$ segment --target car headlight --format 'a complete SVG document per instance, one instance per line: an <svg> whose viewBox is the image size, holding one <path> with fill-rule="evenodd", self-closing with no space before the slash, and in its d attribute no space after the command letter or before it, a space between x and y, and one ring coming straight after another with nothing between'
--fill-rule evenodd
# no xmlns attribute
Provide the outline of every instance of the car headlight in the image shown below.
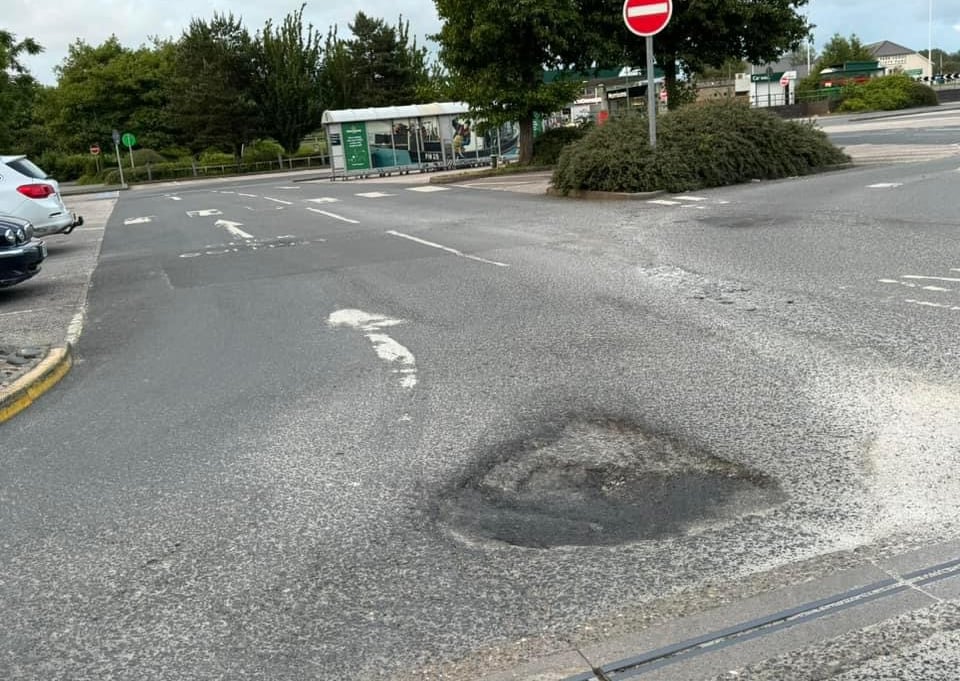
<svg viewBox="0 0 960 681"><path fill-rule="evenodd" d="M28 238L25 229L22 227L16 227L15 230L17 241L22 244L27 242Z"/></svg>
<svg viewBox="0 0 960 681"><path fill-rule="evenodd" d="M18 243L18 238L15 229L11 227L4 228L3 236L7 243L11 245L14 245Z"/></svg>

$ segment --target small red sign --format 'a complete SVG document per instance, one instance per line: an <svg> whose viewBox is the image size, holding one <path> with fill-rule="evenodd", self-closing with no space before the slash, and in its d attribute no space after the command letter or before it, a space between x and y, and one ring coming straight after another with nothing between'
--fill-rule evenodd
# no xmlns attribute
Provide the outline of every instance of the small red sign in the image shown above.
<svg viewBox="0 0 960 681"><path fill-rule="evenodd" d="M90 153L93 155L99 155L101 152L100 146L95 144L90 146Z"/></svg>
<svg viewBox="0 0 960 681"><path fill-rule="evenodd" d="M672 15L672 0L625 0L623 7L623 18L628 29L633 33L642 37L652 36L660 32L668 23Z"/></svg>

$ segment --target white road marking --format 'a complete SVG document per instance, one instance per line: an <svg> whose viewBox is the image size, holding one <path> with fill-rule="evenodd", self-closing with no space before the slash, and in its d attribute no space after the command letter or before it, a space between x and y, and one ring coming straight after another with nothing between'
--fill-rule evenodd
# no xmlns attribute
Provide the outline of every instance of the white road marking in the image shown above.
<svg viewBox="0 0 960 681"><path fill-rule="evenodd" d="M301 190L302 188L298 186L280 186L276 188L282 190Z"/></svg>
<svg viewBox="0 0 960 681"><path fill-rule="evenodd" d="M434 185L424 185L416 187L411 187L405 188L409 191L427 193L447 191L449 190L449 187L438 186Z"/></svg>
<svg viewBox="0 0 960 681"><path fill-rule="evenodd" d="M249 198L255 198L259 195L250 194L246 193L240 193L238 192L237 196L241 196Z"/></svg>
<svg viewBox="0 0 960 681"><path fill-rule="evenodd" d="M288 205L292 205L292 202L265 196L263 198L266 200L281 204Z"/></svg>
<svg viewBox="0 0 960 681"><path fill-rule="evenodd" d="M187 216L192 217L204 217L211 216L222 215L221 211L217 209L205 209L201 210L188 211L186 212Z"/></svg>
<svg viewBox="0 0 960 681"><path fill-rule="evenodd" d="M866 188L878 189L883 188L894 188L898 187L903 186L903 183L892 182L894 183L878 183L870 185Z"/></svg>
<svg viewBox="0 0 960 681"><path fill-rule="evenodd" d="M167 198L175 201L180 201L183 199L181 198L182 197L169 195L165 197Z"/></svg>
<svg viewBox="0 0 960 681"><path fill-rule="evenodd" d="M244 223L233 222L226 220L217 220L214 224L214 226L225 228L231 234L240 238L249 240L255 238L254 236L238 228Z"/></svg>
<svg viewBox="0 0 960 681"><path fill-rule="evenodd" d="M662 199L657 199L655 200L648 200L647 203L651 204L667 206L674 206L681 205L681 202L677 201L668 200Z"/></svg>
<svg viewBox="0 0 960 681"><path fill-rule="evenodd" d="M152 222L152 219L157 216L142 216L144 217L129 218L124 220L124 225L140 224L144 224Z"/></svg>
<svg viewBox="0 0 960 681"><path fill-rule="evenodd" d="M344 309L332 313L328 319L328 324L333 327L344 326L361 330L371 342L377 355L388 363L400 365L392 371L401 375L401 387L411 389L417 385L417 371L415 357L408 349L383 332L383 329L405 323L405 320L393 319L380 315L372 314L356 309Z"/></svg>
<svg viewBox="0 0 960 681"><path fill-rule="evenodd" d="M951 292L952 289L936 286L926 286L920 287L924 290L938 292Z"/></svg>
<svg viewBox="0 0 960 681"><path fill-rule="evenodd" d="M901 277L905 279L918 280L931 280L953 282L960 282L960 278L940 277L934 276L912 275L904 275Z"/></svg>
<svg viewBox="0 0 960 681"><path fill-rule="evenodd" d="M225 194L236 194L237 192L230 190L222 190L218 193Z"/></svg>
<svg viewBox="0 0 960 681"><path fill-rule="evenodd" d="M700 202L708 200L703 197L694 196L688 195L678 195L673 198L681 201L685 201Z"/></svg>
<svg viewBox="0 0 960 681"><path fill-rule="evenodd" d="M387 193L380 192L366 192L362 193L357 193L356 196L367 198L380 198L394 196L396 195Z"/></svg>
<svg viewBox="0 0 960 681"><path fill-rule="evenodd" d="M306 207L307 210L313 212L324 215L328 217L352 224L360 224L357 220L350 219L340 215L330 212L310 207Z"/></svg>
<svg viewBox="0 0 960 681"><path fill-rule="evenodd" d="M471 255L466 254L456 249L442 245L392 230L385 232L393 236L410 240L420 244L445 251L455 255L461 257L487 264L494 265L500 267L509 267L510 265L502 262L494 261Z"/></svg>
<svg viewBox="0 0 960 681"><path fill-rule="evenodd" d="M307 199L307 201L320 204L333 203L338 202L339 199L331 197L321 197L319 198Z"/></svg>
<svg viewBox="0 0 960 681"><path fill-rule="evenodd" d="M920 286L915 283L904 282L896 280L886 279L879 279L879 283L892 284L913 288L917 288Z"/></svg>
<svg viewBox="0 0 960 681"><path fill-rule="evenodd" d="M953 311L960 311L960 306L954 306L928 301L924 301L912 299L906 299L905 302L921 306L948 310Z"/></svg>

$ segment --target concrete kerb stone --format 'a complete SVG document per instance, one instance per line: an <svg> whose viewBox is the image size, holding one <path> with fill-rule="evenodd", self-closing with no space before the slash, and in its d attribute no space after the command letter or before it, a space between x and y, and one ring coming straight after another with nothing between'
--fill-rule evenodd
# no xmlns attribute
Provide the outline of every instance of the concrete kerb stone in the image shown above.
<svg viewBox="0 0 960 681"><path fill-rule="evenodd" d="M73 363L73 353L72 344L68 343L65 347L53 347L37 365L7 388L0 390L0 423L7 421L28 407L60 381L69 371Z"/></svg>
<svg viewBox="0 0 960 681"><path fill-rule="evenodd" d="M589 200L649 200L667 194L666 190L658 190L647 192L612 192L589 190L574 190L567 193L564 193L551 186L547 189L546 193L551 196L565 198Z"/></svg>

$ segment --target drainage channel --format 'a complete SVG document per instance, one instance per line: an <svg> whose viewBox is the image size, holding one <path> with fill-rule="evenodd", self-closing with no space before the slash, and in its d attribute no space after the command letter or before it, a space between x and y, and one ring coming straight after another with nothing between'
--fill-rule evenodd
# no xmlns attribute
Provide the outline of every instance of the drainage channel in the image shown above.
<svg viewBox="0 0 960 681"><path fill-rule="evenodd" d="M960 558L905 574L898 578L890 578L748 621L673 644L636 656L605 665L592 671L566 678L562 681L616 681L638 677L654 670L691 659L700 655L758 638L839 612L941 580L960 575Z"/></svg>

